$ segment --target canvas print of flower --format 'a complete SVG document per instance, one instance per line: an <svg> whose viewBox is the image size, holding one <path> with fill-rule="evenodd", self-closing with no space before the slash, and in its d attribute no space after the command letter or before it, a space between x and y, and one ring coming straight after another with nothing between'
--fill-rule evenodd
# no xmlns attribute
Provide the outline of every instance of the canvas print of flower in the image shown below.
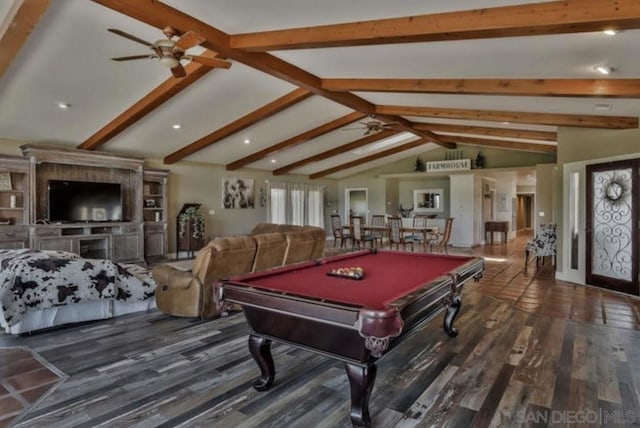
<svg viewBox="0 0 640 428"><path fill-rule="evenodd" d="M222 204L224 208L235 209L254 208L254 179L230 178L223 178L222 183L222 193L223 199Z"/></svg>

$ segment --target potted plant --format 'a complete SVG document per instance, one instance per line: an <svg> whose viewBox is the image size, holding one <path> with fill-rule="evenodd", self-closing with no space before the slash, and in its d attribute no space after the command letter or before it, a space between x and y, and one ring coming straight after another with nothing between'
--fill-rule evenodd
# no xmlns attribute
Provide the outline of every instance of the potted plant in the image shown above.
<svg viewBox="0 0 640 428"><path fill-rule="evenodd" d="M180 238L184 238L189 224L191 229L189 232L194 239L204 239L204 217L197 207L189 207L182 212L178 217L179 235Z"/></svg>

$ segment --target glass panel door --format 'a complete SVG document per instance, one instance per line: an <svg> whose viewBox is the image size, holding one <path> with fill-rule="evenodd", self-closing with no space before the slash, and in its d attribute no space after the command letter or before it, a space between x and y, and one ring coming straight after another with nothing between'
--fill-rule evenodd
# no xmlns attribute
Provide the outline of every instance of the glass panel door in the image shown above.
<svg viewBox="0 0 640 428"><path fill-rule="evenodd" d="M638 202L637 193L638 161L632 160L587 166L587 221L586 282L589 284L637 295L638 295L638 241L637 223L638 219Z"/></svg>

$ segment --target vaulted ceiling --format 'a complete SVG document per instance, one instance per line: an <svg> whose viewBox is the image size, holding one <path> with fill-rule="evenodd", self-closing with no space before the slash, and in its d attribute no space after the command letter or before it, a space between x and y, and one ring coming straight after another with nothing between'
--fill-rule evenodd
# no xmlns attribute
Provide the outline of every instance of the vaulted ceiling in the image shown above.
<svg viewBox="0 0 640 428"><path fill-rule="evenodd" d="M637 128L640 114L640 61L637 52L640 41L640 2L636 0L575 0L544 2L509 0L407 0L400 2L372 0L272 0L268 1L166 0L4 0L0 6L0 138L34 142L49 142L90 150L97 149L165 160L167 164L190 160L224 165L229 170L247 167L271 171L276 175L289 173L338 178L439 147L491 147L528 152L555 153L559 125L615 129ZM171 25L177 36L199 34L202 42L185 53L207 57L200 62L182 60L187 76L177 78L155 58L112 62L113 57L153 55L145 43L165 38L162 30ZM390 124L388 129L368 133L365 124L375 119ZM596 72L598 65L612 69L608 76ZM229 60L230 68L211 68L212 63L221 64ZM125 32L124 38L107 29Z"/></svg>

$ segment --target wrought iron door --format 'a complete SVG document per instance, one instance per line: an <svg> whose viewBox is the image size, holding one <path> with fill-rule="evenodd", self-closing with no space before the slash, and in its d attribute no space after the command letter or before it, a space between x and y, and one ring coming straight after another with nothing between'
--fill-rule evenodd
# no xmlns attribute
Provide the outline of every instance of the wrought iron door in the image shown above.
<svg viewBox="0 0 640 428"><path fill-rule="evenodd" d="M587 284L611 289L635 295L639 295L638 277L638 160L628 160L587 166L586 212L586 280Z"/></svg>

